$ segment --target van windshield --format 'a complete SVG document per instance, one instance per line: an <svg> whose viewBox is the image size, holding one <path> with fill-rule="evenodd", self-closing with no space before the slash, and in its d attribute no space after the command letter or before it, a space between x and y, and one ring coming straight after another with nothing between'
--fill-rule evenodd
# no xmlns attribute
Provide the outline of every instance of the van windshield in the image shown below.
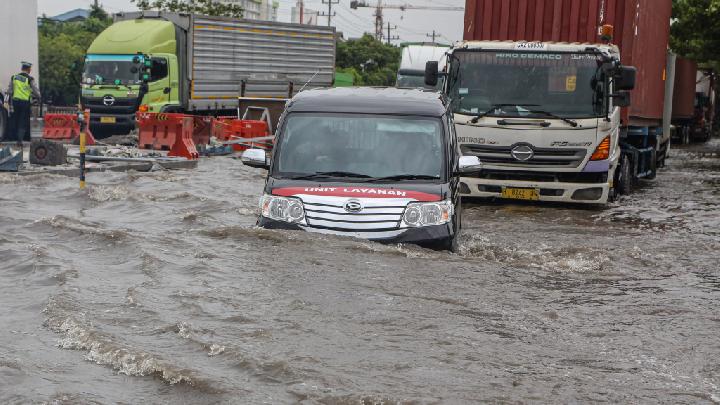
<svg viewBox="0 0 720 405"><path fill-rule="evenodd" d="M439 91L441 89L442 89L444 78L439 78L437 86L430 86L425 84L425 80L424 73L414 74L404 74L400 72L397 77L396 87L401 88L422 88Z"/></svg>
<svg viewBox="0 0 720 405"><path fill-rule="evenodd" d="M299 177L321 173L335 173L332 177L351 178L359 181L398 176L433 181L443 180L445 176L444 169L445 165L443 135L443 124L440 118L418 117L394 117L382 115L294 113L287 118L275 158L273 176L287 178Z"/></svg>

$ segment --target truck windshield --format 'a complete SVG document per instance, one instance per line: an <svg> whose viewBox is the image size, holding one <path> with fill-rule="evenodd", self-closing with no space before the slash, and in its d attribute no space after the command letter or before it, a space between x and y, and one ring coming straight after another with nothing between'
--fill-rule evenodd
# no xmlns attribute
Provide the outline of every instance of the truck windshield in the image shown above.
<svg viewBox="0 0 720 405"><path fill-rule="evenodd" d="M430 181L439 181L445 178L444 168L443 123L440 118L418 117L397 117L380 115L348 114L295 113L288 115L275 158L273 176L287 178L298 178L314 175L326 174L330 177L351 178L360 181L394 177Z"/></svg>
<svg viewBox="0 0 720 405"><path fill-rule="evenodd" d="M130 85L135 85L141 83L139 70L141 65L132 63L135 55L95 55L91 54L86 56L84 69L82 79L82 84L95 85L113 85L117 84Z"/></svg>
<svg viewBox="0 0 720 405"><path fill-rule="evenodd" d="M449 93L453 101L454 111L461 114L520 117L535 116L529 110L542 111L566 118L587 118L600 116L602 108L595 103L595 94L592 83L598 68L598 62L596 54L582 53L524 52L512 50L506 51L463 51L455 52L450 71Z"/></svg>

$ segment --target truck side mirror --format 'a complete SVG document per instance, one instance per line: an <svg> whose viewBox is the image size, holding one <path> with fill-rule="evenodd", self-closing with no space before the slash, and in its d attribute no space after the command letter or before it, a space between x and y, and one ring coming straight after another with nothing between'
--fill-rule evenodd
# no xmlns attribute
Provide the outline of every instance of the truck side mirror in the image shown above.
<svg viewBox="0 0 720 405"><path fill-rule="evenodd" d="M143 62L141 70L141 81L145 83L149 82L151 80L152 74L152 67L153 63L151 57L147 55L143 55Z"/></svg>
<svg viewBox="0 0 720 405"><path fill-rule="evenodd" d="M613 105L619 107L629 107L631 104L631 95L629 91L620 91L610 97L614 98L613 99Z"/></svg>
<svg viewBox="0 0 720 405"><path fill-rule="evenodd" d="M614 87L616 91L621 90L632 90L635 88L637 71L636 67L628 66L621 66L618 70L614 77Z"/></svg>
<svg viewBox="0 0 720 405"><path fill-rule="evenodd" d="M265 169L269 169L269 165L267 161L266 155L266 151L262 149L248 149L243 152L241 156L241 160L243 164L252 167Z"/></svg>
<svg viewBox="0 0 720 405"><path fill-rule="evenodd" d="M432 87L436 86L438 82L439 71L439 67L438 61L428 61L425 68L424 77L425 84Z"/></svg>

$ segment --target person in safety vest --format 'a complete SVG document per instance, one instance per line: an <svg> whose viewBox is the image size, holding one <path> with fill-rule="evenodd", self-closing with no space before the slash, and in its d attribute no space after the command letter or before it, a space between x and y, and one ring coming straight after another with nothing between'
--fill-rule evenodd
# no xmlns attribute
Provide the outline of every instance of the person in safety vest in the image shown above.
<svg viewBox="0 0 720 405"><path fill-rule="evenodd" d="M6 102L6 109L11 113L11 128L15 129L18 144L21 145L23 140L30 141L30 126L31 104L33 99L40 101L40 93L35 83L35 79L30 75L32 64L27 62L21 62L21 73L11 77L10 84L8 88Z"/></svg>

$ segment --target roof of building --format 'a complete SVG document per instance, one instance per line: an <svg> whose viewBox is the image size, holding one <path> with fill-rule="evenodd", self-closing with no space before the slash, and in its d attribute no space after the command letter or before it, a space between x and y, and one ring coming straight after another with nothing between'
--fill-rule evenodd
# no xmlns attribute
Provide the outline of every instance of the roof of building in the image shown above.
<svg viewBox="0 0 720 405"><path fill-rule="evenodd" d="M317 89L304 91L296 95L290 102L287 108L287 112L329 112L403 115L442 116L448 109L447 99L439 93L417 89L377 88L379 87L343 87L345 88Z"/></svg>
<svg viewBox="0 0 720 405"><path fill-rule="evenodd" d="M88 19L90 14L90 10L78 8L77 9L71 10L53 17L49 17L50 20L61 21L61 22L70 21L76 21Z"/></svg>

